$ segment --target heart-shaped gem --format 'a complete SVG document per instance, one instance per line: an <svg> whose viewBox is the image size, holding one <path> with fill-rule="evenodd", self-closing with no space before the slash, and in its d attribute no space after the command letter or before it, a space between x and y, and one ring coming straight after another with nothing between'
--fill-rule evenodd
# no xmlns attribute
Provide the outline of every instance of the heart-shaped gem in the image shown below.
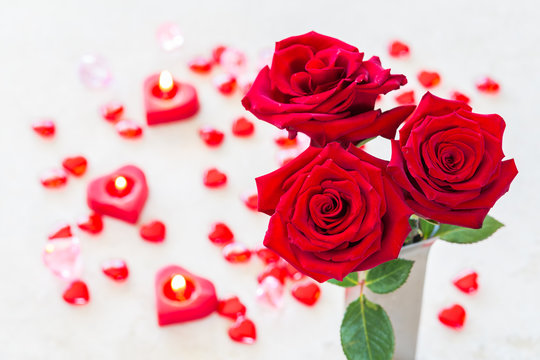
<svg viewBox="0 0 540 360"><path fill-rule="evenodd" d="M110 101L112 102L107 103L100 107L100 112L103 118L108 121L113 122L117 122L123 114L124 108L123 104L119 102L115 101Z"/></svg>
<svg viewBox="0 0 540 360"><path fill-rule="evenodd" d="M82 265L80 258L80 249L79 240L75 237L68 237L66 238L54 238L47 241L43 254L43 260L45 264L52 272L56 276L66 279L72 279L77 277L80 273Z"/></svg>
<svg viewBox="0 0 540 360"><path fill-rule="evenodd" d="M33 130L38 134L43 137L50 137L54 136L55 132L55 124L53 120L51 119L40 119L36 121L32 124L32 126Z"/></svg>
<svg viewBox="0 0 540 360"><path fill-rule="evenodd" d="M154 74L147 78L144 83L143 90L144 101L146 110L147 124L152 125L182 120L191 117L197 113L199 109L199 103L196 89L192 85L185 83L180 83L173 79L174 93L165 99L155 95L159 92L159 82L160 74Z"/></svg>
<svg viewBox="0 0 540 360"><path fill-rule="evenodd" d="M255 253L259 259L260 259L266 264L268 264L279 261L280 257L280 256L273 251L265 247L262 247L256 250L255 249Z"/></svg>
<svg viewBox="0 0 540 360"><path fill-rule="evenodd" d="M457 330L462 328L464 324L466 317L466 313L464 308L460 304L456 304L440 311L438 317L440 322L445 325L449 327Z"/></svg>
<svg viewBox="0 0 540 360"><path fill-rule="evenodd" d="M165 224L158 220L154 220L146 224L143 224L140 229L140 236L145 240L152 242L162 242L165 238L166 232L166 228Z"/></svg>
<svg viewBox="0 0 540 360"><path fill-rule="evenodd" d="M477 89L481 92L493 94L499 92L500 86L496 81L488 77L485 77L476 83L476 85Z"/></svg>
<svg viewBox="0 0 540 360"><path fill-rule="evenodd" d="M226 224L221 222L213 223L211 231L208 235L209 240L213 243L219 246L228 244L234 241L234 234Z"/></svg>
<svg viewBox="0 0 540 360"><path fill-rule="evenodd" d="M408 56L410 51L409 46L406 44L400 41L396 40L391 43L389 47L389 55L396 58Z"/></svg>
<svg viewBox="0 0 540 360"><path fill-rule="evenodd" d="M96 234L100 233L103 229L103 223L101 214L93 213L85 217L81 218L77 223L77 226L82 230L92 234Z"/></svg>
<svg viewBox="0 0 540 360"><path fill-rule="evenodd" d="M465 293L470 294L475 293L478 289L478 285L477 281L478 275L475 271L470 270L460 274L453 280L453 284L460 290Z"/></svg>
<svg viewBox="0 0 540 360"><path fill-rule="evenodd" d="M66 172L62 169L52 169L43 173L40 179L43 186L47 188L58 188L64 186L67 182L67 176Z"/></svg>
<svg viewBox="0 0 540 360"><path fill-rule="evenodd" d="M125 261L121 259L111 259L102 263L102 270L105 275L112 279L116 281L123 281L128 278L129 272L127 265Z"/></svg>
<svg viewBox="0 0 540 360"><path fill-rule="evenodd" d="M212 168L205 171L205 172L203 176L203 182L205 186L213 188L218 187L225 185L227 181L227 177L225 173L222 172L216 168Z"/></svg>
<svg viewBox="0 0 540 360"><path fill-rule="evenodd" d="M241 302L237 296L234 296L229 298L218 301L217 313L222 316L230 318L236 320L240 316L244 316L246 312L246 306Z"/></svg>
<svg viewBox="0 0 540 360"><path fill-rule="evenodd" d="M256 296L257 300L263 304L267 305L274 308L278 308L283 305L284 285L279 280L272 276L266 276L258 285L256 291Z"/></svg>
<svg viewBox="0 0 540 360"><path fill-rule="evenodd" d="M292 295L299 301L304 304L311 306L315 304L318 300L320 296L321 292L320 287L316 283L312 282L306 283L298 283L294 285L291 291Z"/></svg>
<svg viewBox="0 0 540 360"><path fill-rule="evenodd" d="M203 127L199 130L199 134L202 140L209 146L215 147L221 144L224 138L224 133L218 130L208 126L204 126L206 127Z"/></svg>
<svg viewBox="0 0 540 360"><path fill-rule="evenodd" d="M251 258L252 252L244 245L238 242L234 242L225 246L222 251L224 257L228 262L233 263L242 263L247 262Z"/></svg>
<svg viewBox="0 0 540 360"><path fill-rule="evenodd" d="M128 139L137 138L141 136L143 131L141 127L136 123L131 120L125 119L127 120L122 120L118 122L115 124L115 128L118 134L123 137Z"/></svg>
<svg viewBox="0 0 540 360"><path fill-rule="evenodd" d="M247 193L241 196L242 200L244 203L249 209L257 211L258 207L258 195L257 193L253 194L251 193Z"/></svg>
<svg viewBox="0 0 540 360"><path fill-rule="evenodd" d="M212 68L213 63L210 59L203 57L196 57L189 61L188 66L192 71L199 73L208 73Z"/></svg>
<svg viewBox="0 0 540 360"><path fill-rule="evenodd" d="M65 238L73 237L72 236L71 226L68 224L62 224L56 228L52 233L48 235L48 239Z"/></svg>
<svg viewBox="0 0 540 360"><path fill-rule="evenodd" d="M287 270L282 266L274 262L267 265L263 271L263 272L258 275L257 279L260 284L266 277L271 276L272 276L277 279L283 284L284 284L286 279L288 275Z"/></svg>
<svg viewBox="0 0 540 360"><path fill-rule="evenodd" d="M214 77L213 82L218 91L224 95L230 95L235 91L236 87L236 79L233 75L224 73L218 75Z"/></svg>
<svg viewBox="0 0 540 360"><path fill-rule="evenodd" d="M414 90L409 90L411 91L406 91L399 94L395 97L396 102L401 105L407 105L414 104L415 102L415 95Z"/></svg>
<svg viewBox="0 0 540 360"><path fill-rule="evenodd" d="M111 174L100 177L94 180L88 185L87 192L87 201L90 208L97 213L117 218L130 223L136 223L145 204L148 194L148 187L144 173L137 167L132 165L128 165L120 168Z"/></svg>
<svg viewBox="0 0 540 360"><path fill-rule="evenodd" d="M240 137L244 137L252 135L254 132L254 125L251 121L244 117L240 117L233 121L232 128L232 130L233 134Z"/></svg>
<svg viewBox="0 0 540 360"><path fill-rule="evenodd" d="M238 317L236 321L232 324L228 331L229 337L234 341L246 344L253 344L256 340L256 328L254 323L250 320L244 317Z"/></svg>
<svg viewBox="0 0 540 360"><path fill-rule="evenodd" d="M431 88L439 84L441 80L441 79L440 75L436 72L426 71L421 71L418 75L418 81L426 88Z"/></svg>
<svg viewBox="0 0 540 360"><path fill-rule="evenodd" d="M87 166L87 161L85 157L81 156L77 156L73 157L69 157L64 159L62 163L63 168L70 173L76 176L80 176L84 174L86 170Z"/></svg>
<svg viewBox="0 0 540 360"><path fill-rule="evenodd" d="M175 323L188 321L198 319L207 316L216 310L218 303L214 286L211 282L203 278L199 277L176 265L171 265L162 269L156 274L155 283L155 288L158 322L160 326ZM172 295L178 295L176 298Z"/></svg>
<svg viewBox="0 0 540 360"><path fill-rule="evenodd" d="M89 293L87 285L82 280L77 280L72 282L71 282L63 294L63 299L68 303L74 305L83 305L89 303Z"/></svg>

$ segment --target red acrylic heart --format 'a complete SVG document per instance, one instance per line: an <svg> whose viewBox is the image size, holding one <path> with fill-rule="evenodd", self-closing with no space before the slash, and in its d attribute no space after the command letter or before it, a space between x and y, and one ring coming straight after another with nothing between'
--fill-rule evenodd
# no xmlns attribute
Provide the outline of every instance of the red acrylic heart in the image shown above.
<svg viewBox="0 0 540 360"><path fill-rule="evenodd" d="M217 312L222 316L230 318L236 320L240 316L244 316L246 312L246 306L241 302L237 296L233 296L226 299L219 300L218 303Z"/></svg>
<svg viewBox="0 0 540 360"><path fill-rule="evenodd" d="M466 314L465 310L460 304L455 304L452 306L444 309L440 311L438 317L440 322L445 325L449 327L457 330L462 328L464 324L466 318Z"/></svg>
<svg viewBox="0 0 540 360"><path fill-rule="evenodd" d="M288 273L284 266L283 266L274 262L269 264L268 264L263 271L257 277L257 279L258 283L262 283L262 282L266 277L271 276L275 278L280 281L281 284L284 284L286 279L288 275Z"/></svg>
<svg viewBox="0 0 540 360"><path fill-rule="evenodd" d="M232 130L233 134L237 136L244 137L252 135L254 132L254 124L246 118L244 117L240 117L233 121Z"/></svg>
<svg viewBox="0 0 540 360"><path fill-rule="evenodd" d="M100 107L100 112L103 118L108 121L111 122L117 122L123 114L124 108L123 104L119 102L115 101L110 101L112 102L107 103Z"/></svg>
<svg viewBox="0 0 540 360"><path fill-rule="evenodd" d="M43 137L50 137L54 136L55 132L55 124L53 120L51 119L40 119L36 121L32 124L32 126L33 130L38 134Z"/></svg>
<svg viewBox="0 0 540 360"><path fill-rule="evenodd" d="M222 250L223 255L226 260L231 263L243 263L247 262L251 258L252 252L244 245L238 242L234 242L225 246Z"/></svg>
<svg viewBox="0 0 540 360"><path fill-rule="evenodd" d="M55 231L48 235L48 239L50 240L60 238L67 238L72 237L71 225L67 224L63 224L58 227L57 227Z"/></svg>
<svg viewBox="0 0 540 360"><path fill-rule="evenodd" d="M222 186L226 184L227 180L227 175L222 172L216 168L213 168L206 170L203 176L203 182L205 186L213 188Z"/></svg>
<svg viewBox="0 0 540 360"><path fill-rule="evenodd" d="M165 224L158 220L154 220L146 224L143 224L140 229L140 236L145 240L152 242L162 242L165 238L166 232L166 228Z"/></svg>
<svg viewBox="0 0 540 360"><path fill-rule="evenodd" d="M50 169L42 174L40 180L43 186L47 188L58 188L64 186L67 182L67 173L62 169Z"/></svg>
<svg viewBox="0 0 540 360"><path fill-rule="evenodd" d="M74 305L83 305L89 303L89 292L87 286L82 280L77 280L70 283L68 287L63 294L63 299L68 303Z"/></svg>
<svg viewBox="0 0 540 360"><path fill-rule="evenodd" d="M138 124L131 120L126 119L120 121L116 123L115 128L118 134L123 137L126 138L131 139L140 137L142 135L143 131L141 127Z"/></svg>
<svg viewBox="0 0 540 360"><path fill-rule="evenodd" d="M211 231L208 235L209 240L213 243L219 246L228 244L234 241L234 234L226 224L221 222L213 223Z"/></svg>
<svg viewBox="0 0 540 360"><path fill-rule="evenodd" d="M242 317L238 317L236 321L232 324L228 331L229 337L234 341L246 344L252 344L256 341L256 337L257 337L255 324L250 320L246 318Z"/></svg>
<svg viewBox="0 0 540 360"><path fill-rule="evenodd" d="M467 294L475 293L478 289L478 285L477 281L478 275L475 271L469 270L458 275L453 281L453 283L458 289Z"/></svg>
<svg viewBox="0 0 540 360"><path fill-rule="evenodd" d="M441 80L441 79L440 75L436 72L426 71L421 71L418 75L418 81L426 88L431 88L439 84Z"/></svg>
<svg viewBox="0 0 540 360"><path fill-rule="evenodd" d="M204 126L199 130L199 134L201 138L208 146L215 147L219 145L223 142L224 137L224 133L220 131L209 126Z"/></svg>
<svg viewBox="0 0 540 360"><path fill-rule="evenodd" d="M88 185L87 192L87 201L90 208L97 213L117 218L130 223L136 223L145 204L148 194L148 188L145 175L138 167L131 165L127 165L110 174L98 178L94 180ZM130 190L119 193L115 193L110 190L110 186L116 177L124 177L127 181L128 186L125 188Z"/></svg>
<svg viewBox="0 0 540 360"><path fill-rule="evenodd" d="M316 283L312 282L306 283L299 283L294 285L291 291L293 296L299 301L309 306L313 305L317 302L319 298L321 293L320 288Z"/></svg>
<svg viewBox="0 0 540 360"><path fill-rule="evenodd" d="M254 251L258 258L262 260L265 264L268 264L273 263L279 261L280 257L280 256L273 251L265 247L262 247Z"/></svg>
<svg viewBox="0 0 540 360"><path fill-rule="evenodd" d="M126 280L128 278L129 272L127 265L125 261L121 259L111 259L106 261L102 265L102 270L104 274L115 281L119 281L118 282Z"/></svg>
<svg viewBox="0 0 540 360"><path fill-rule="evenodd" d="M64 159L62 163L63 168L70 173L76 176L80 176L84 174L86 172L87 166L87 161L85 157L81 156L77 156L73 157L69 157Z"/></svg>
<svg viewBox="0 0 540 360"><path fill-rule="evenodd" d="M91 214L86 217L80 219L77 224L80 229L84 231L88 232L92 234L96 234L100 233L103 229L103 224L102 217L100 214L94 213L92 214Z"/></svg>

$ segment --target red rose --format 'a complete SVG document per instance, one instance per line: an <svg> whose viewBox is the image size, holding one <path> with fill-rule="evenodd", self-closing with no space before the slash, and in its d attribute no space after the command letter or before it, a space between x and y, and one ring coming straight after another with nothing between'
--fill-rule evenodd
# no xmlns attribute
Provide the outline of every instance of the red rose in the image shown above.
<svg viewBox="0 0 540 360"><path fill-rule="evenodd" d="M369 269L379 264L396 258L410 229L408 221L411 212L402 198L398 188L388 178L385 173L387 162L374 157L351 145L346 151L337 143L331 143L322 148L310 147L287 165L269 174L257 178L259 210L272 216L263 244L273 250L300 271L320 282L333 278L340 280L351 272Z"/></svg>
<svg viewBox="0 0 540 360"><path fill-rule="evenodd" d="M329 141L339 141L343 143L356 142L379 135L392 139L399 125L413 111L414 106L399 107L383 113L379 110L374 110L375 102L378 95L387 93L407 83L405 75L391 75L389 69L383 69L377 56L363 62L363 53L359 53L358 49L337 39L311 32L306 34L288 38L277 43L271 67L262 69L242 102L245 108L257 117L282 129L288 129L291 133L302 132L311 137L315 144L322 146Z"/></svg>
<svg viewBox="0 0 540 360"><path fill-rule="evenodd" d="M468 105L462 102L441 99L427 92L413 114L407 119L399 133L399 141L392 141L392 157L387 171L405 192L408 205L420 215L443 223L475 228L480 228L486 215L497 200L508 191L510 184L518 172L513 159L503 161L502 138L505 126L504 120L498 115L484 115L473 113Z"/></svg>

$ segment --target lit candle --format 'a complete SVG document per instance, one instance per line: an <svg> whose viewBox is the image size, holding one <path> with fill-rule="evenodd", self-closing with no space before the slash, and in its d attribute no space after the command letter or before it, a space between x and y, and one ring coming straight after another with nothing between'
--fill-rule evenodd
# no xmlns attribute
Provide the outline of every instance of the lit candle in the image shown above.
<svg viewBox="0 0 540 360"><path fill-rule="evenodd" d="M217 309L217 298L214 286L210 281L192 274L180 267L175 265L171 265L162 269L157 273L155 282L158 322L160 326L198 319L209 315Z"/></svg>
<svg viewBox="0 0 540 360"><path fill-rule="evenodd" d="M195 89L192 85L185 83L181 83L175 80L169 71L163 71L159 74L155 74L148 77L143 86L144 96L148 125L153 125L186 119L194 115L199 110L199 105L197 93Z"/></svg>
<svg viewBox="0 0 540 360"><path fill-rule="evenodd" d="M134 185L134 181L130 178L123 175L113 175L107 184L107 191L111 196L118 197L123 197L128 195L131 191Z"/></svg>

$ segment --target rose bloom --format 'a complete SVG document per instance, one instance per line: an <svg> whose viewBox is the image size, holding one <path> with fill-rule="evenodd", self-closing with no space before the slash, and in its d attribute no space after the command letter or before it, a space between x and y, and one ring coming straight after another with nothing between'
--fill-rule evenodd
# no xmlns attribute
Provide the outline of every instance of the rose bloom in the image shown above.
<svg viewBox="0 0 540 360"><path fill-rule="evenodd" d="M292 136L298 132L304 133L311 137L314 144L320 147L331 141L338 141L342 143L355 142L379 135L389 138L394 138L397 128L414 109L414 105L398 107L383 113L374 109L377 96L399 88L407 82L405 75L392 75L389 70L382 67L378 56L364 62L362 53L355 47L336 39L313 32L302 35L291 37L276 43L271 68L266 67L261 70L252 86L242 101L245 108L259 118L280 128L289 130Z"/></svg>
<svg viewBox="0 0 540 360"><path fill-rule="evenodd" d="M320 282L333 278L340 280L353 271L366 270L397 257L410 228L408 221L411 211L406 205L399 189L385 174L387 162L376 158L351 145L346 151L335 141L322 148L310 147L296 158L279 169L256 179L259 199L259 210L272 216L263 244L276 252L301 272Z"/></svg>
<svg viewBox="0 0 540 360"><path fill-rule="evenodd" d="M399 141L392 141L392 157L387 171L405 192L408 205L420 215L443 223L474 228L480 228L486 215L500 197L508 191L510 184L518 172L513 159L503 161L502 140L505 124L504 120L496 114L486 115L473 113L471 107L464 102L441 99L427 92L423 97L414 113L407 119L399 133Z"/></svg>

